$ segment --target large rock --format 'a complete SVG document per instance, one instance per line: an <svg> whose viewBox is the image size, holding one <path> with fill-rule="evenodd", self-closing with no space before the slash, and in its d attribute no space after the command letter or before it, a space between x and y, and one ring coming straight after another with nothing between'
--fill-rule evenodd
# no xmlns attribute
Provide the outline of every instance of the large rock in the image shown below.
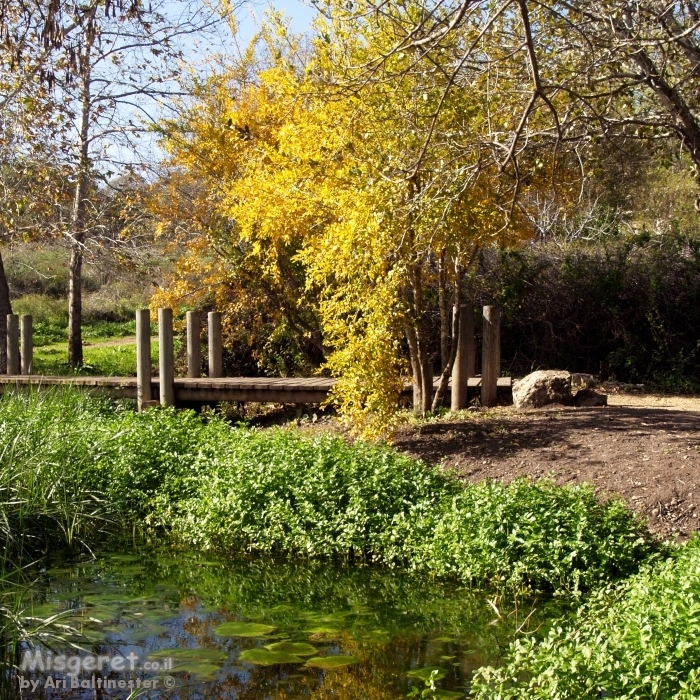
<svg viewBox="0 0 700 700"><path fill-rule="evenodd" d="M571 404L573 400L572 393L571 375L568 371L554 370L540 370L530 374L514 384L513 389L513 402L516 408L535 408L551 404Z"/></svg>

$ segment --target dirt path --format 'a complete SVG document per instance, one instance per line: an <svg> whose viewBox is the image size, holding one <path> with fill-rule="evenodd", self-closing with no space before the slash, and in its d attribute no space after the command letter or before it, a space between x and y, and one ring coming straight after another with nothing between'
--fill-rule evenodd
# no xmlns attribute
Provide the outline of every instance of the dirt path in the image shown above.
<svg viewBox="0 0 700 700"><path fill-rule="evenodd" d="M448 420L405 429L396 437L395 446L430 463L454 466L464 478L474 482L493 477L506 482L522 475L537 478L550 475L557 484L592 483L602 496L614 494L622 496L634 509L648 517L651 529L666 536L677 535L683 537L700 528L700 398L644 395L611 395L606 408L553 408L521 412L509 407L461 420Z"/></svg>

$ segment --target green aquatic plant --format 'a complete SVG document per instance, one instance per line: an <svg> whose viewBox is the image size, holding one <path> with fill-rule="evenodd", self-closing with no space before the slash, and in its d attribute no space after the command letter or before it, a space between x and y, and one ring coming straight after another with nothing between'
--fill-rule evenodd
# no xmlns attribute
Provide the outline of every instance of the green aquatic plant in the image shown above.
<svg viewBox="0 0 700 700"><path fill-rule="evenodd" d="M445 677L446 673L443 669L437 668L423 668L408 672L407 675L412 678L418 678L424 681L425 687L421 689L416 686L412 687L407 696L409 698L419 698L427 700L437 700L451 698L463 698L465 694L455 691L450 691L438 688L435 683Z"/></svg>
<svg viewBox="0 0 700 700"><path fill-rule="evenodd" d="M570 619L553 626L542 639L517 639L511 646L507 663L501 669L487 668L480 671L475 682L475 695L480 700L575 698L583 700L605 697L621 699L688 700L700 696L700 669L698 665L700 642L700 538L696 538L681 546L666 560L647 566L624 582L598 590Z"/></svg>
<svg viewBox="0 0 700 700"><path fill-rule="evenodd" d="M214 629L214 633L218 636L237 637L244 637L259 638L270 634L275 631L276 627L269 625L247 622L228 622L220 625Z"/></svg>
<svg viewBox="0 0 700 700"><path fill-rule="evenodd" d="M271 651L265 648L255 648L242 651L238 660L258 665L265 666L269 666L277 664L300 664L304 662L302 658L289 652L279 651Z"/></svg>
<svg viewBox="0 0 700 700"><path fill-rule="evenodd" d="M295 642L283 641L270 644L265 646L265 648L272 652L281 652L293 654L302 657L313 656L317 654L318 649L309 643L301 642Z"/></svg>

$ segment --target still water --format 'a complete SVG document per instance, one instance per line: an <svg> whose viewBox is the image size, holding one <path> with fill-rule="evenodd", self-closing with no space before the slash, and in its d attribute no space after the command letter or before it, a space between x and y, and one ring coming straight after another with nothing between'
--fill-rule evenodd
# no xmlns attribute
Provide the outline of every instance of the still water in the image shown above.
<svg viewBox="0 0 700 700"><path fill-rule="evenodd" d="M35 646L21 674L16 697L56 699L135 698L274 700L393 700L407 697L454 698L467 696L474 671L484 665L497 665L514 635L544 628L557 611L534 600L516 605L482 592L396 570L319 562L279 562L257 559L217 559L190 551L150 546L131 546L127 552L101 553L95 561L68 562L58 558L43 571L26 604L27 612L41 619L57 616L43 645Z"/></svg>

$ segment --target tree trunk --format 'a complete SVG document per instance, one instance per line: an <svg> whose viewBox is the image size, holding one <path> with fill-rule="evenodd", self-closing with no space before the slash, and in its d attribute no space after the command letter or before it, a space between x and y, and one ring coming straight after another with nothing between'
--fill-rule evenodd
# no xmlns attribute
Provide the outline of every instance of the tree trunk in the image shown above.
<svg viewBox="0 0 700 700"><path fill-rule="evenodd" d="M422 369L419 359L418 346L415 331L411 323L407 320L404 321L404 330L408 345L413 377L413 411L416 416L420 416L423 404L422 393L423 386Z"/></svg>
<svg viewBox="0 0 700 700"><path fill-rule="evenodd" d="M86 46L85 51L82 75L80 149L77 179L71 219L71 251L69 271L68 310L68 361L70 366L76 367L83 365L82 326L82 282L81 278L85 238L86 208L90 174L89 145L89 127L91 104L90 46Z"/></svg>
<svg viewBox="0 0 700 700"><path fill-rule="evenodd" d="M421 415L423 418L430 411L433 392L433 376L432 365L428 355L422 317L415 320L415 325L418 353L418 359L421 369L422 376Z"/></svg>
<svg viewBox="0 0 700 700"><path fill-rule="evenodd" d="M12 313L9 291L9 286L5 271L1 253L0 255L0 373L4 374L7 370L7 315Z"/></svg>
<svg viewBox="0 0 700 700"><path fill-rule="evenodd" d="M452 320L452 339L449 354L446 365L443 369L432 404L432 409L433 413L442 405L445 396L456 355L459 337L461 285L462 272L459 266L455 264L455 289Z"/></svg>
<svg viewBox="0 0 700 700"><path fill-rule="evenodd" d="M438 273L438 289L439 301L440 325L441 371L444 371L448 363L450 350L449 341L449 303L446 286L447 287L446 251L444 247L440 253Z"/></svg>
<svg viewBox="0 0 700 700"><path fill-rule="evenodd" d="M432 397L432 372L430 366L424 329L423 312L422 270L420 262L414 262L408 269L409 284L406 291L406 299L408 310L404 323L404 328L410 352L413 375L413 385L414 411L416 415L424 417L430 409Z"/></svg>

